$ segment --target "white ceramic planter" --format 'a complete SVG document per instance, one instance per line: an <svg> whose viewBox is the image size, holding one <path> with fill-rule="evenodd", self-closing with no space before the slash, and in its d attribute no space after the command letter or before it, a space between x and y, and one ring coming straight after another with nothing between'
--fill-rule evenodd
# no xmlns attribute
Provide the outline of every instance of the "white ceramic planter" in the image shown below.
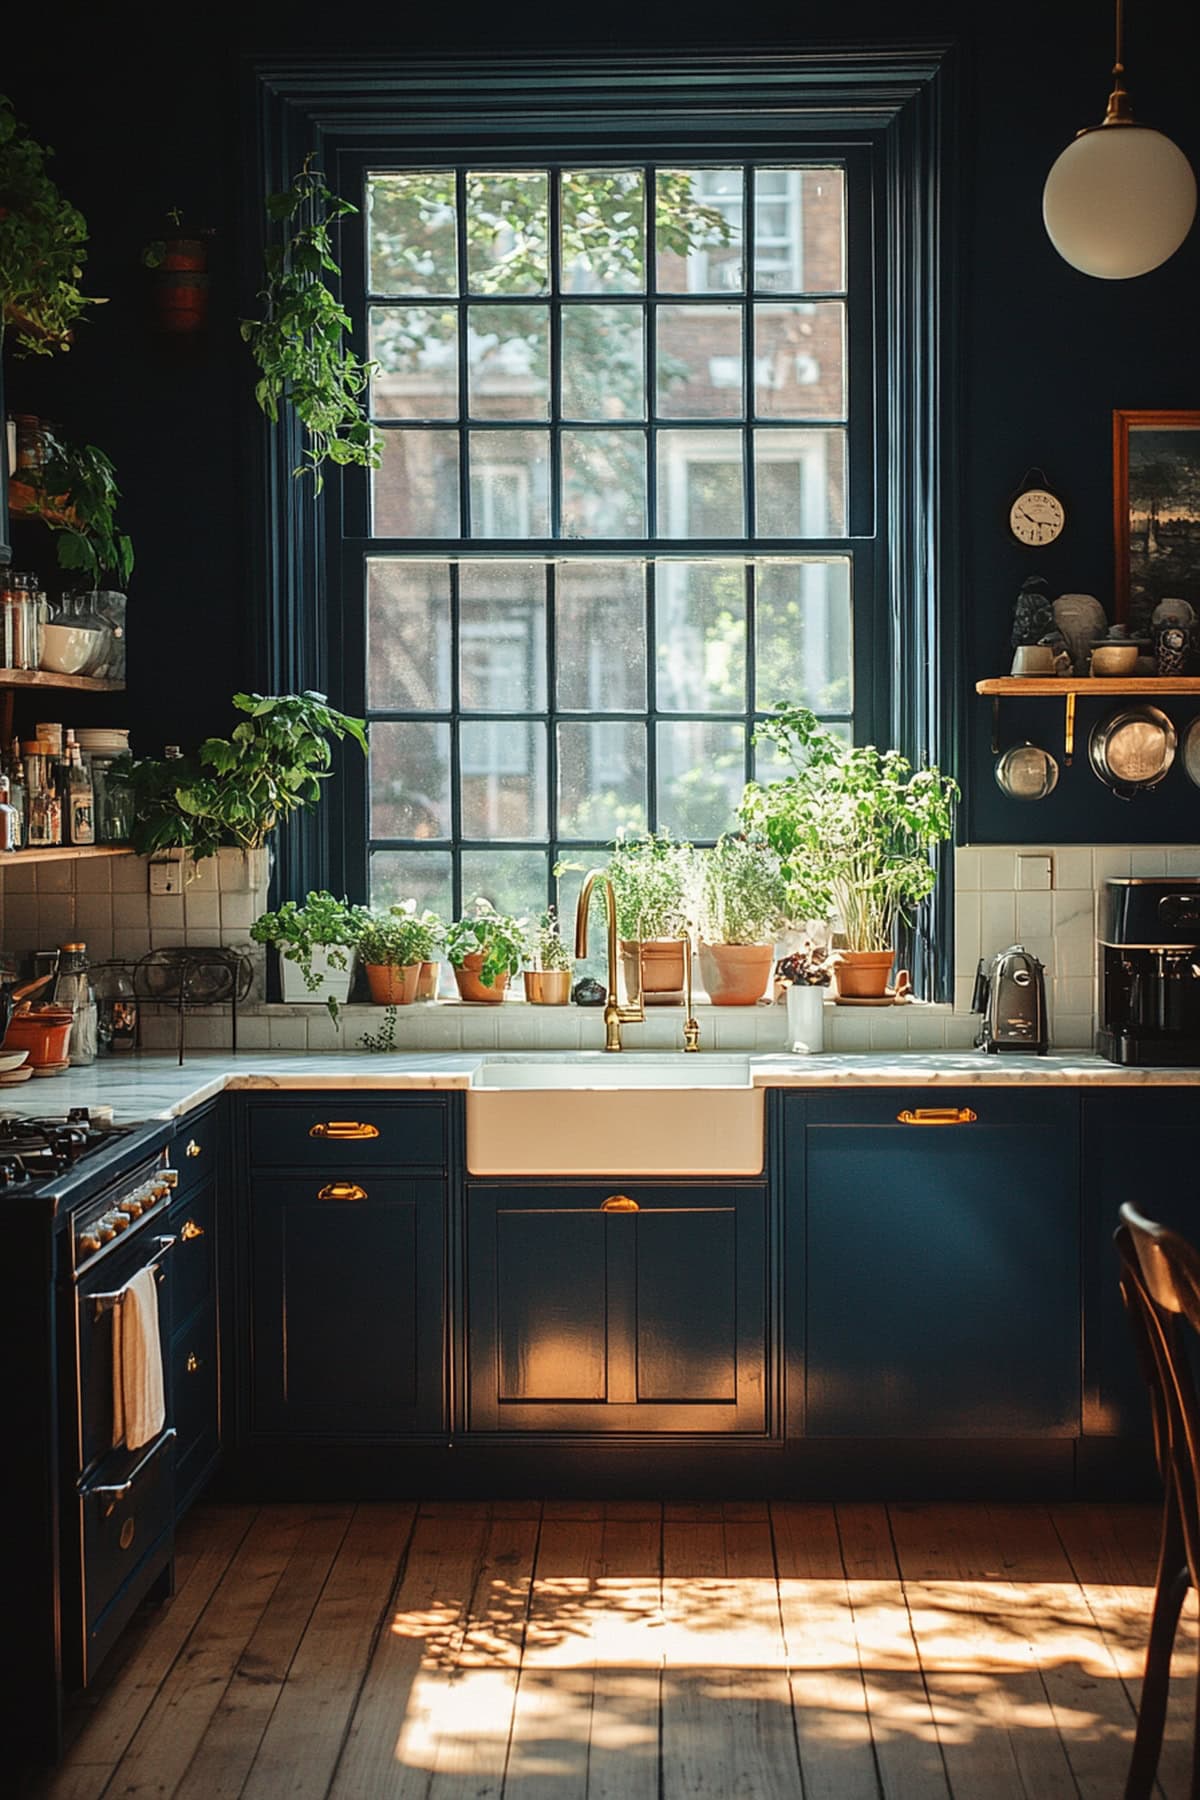
<svg viewBox="0 0 1200 1800"><path fill-rule="evenodd" d="M787 1025L787 1048L799 1054L815 1054L824 1050L824 1004L829 987L792 984L786 989Z"/></svg>
<svg viewBox="0 0 1200 1800"><path fill-rule="evenodd" d="M222 892L235 893L250 893L263 898L265 910L265 899L270 882L270 868L271 850L268 845L258 849L249 851L228 847L218 848L219 885Z"/></svg>
<svg viewBox="0 0 1200 1800"><path fill-rule="evenodd" d="M298 964L280 954L283 999L287 1003L323 1005L332 997L339 1005L346 1005L354 970L352 953L347 955L347 967L344 971L330 965L327 951L317 946L313 951L311 962L313 973L321 978L319 987L311 989L306 985L303 972Z"/></svg>

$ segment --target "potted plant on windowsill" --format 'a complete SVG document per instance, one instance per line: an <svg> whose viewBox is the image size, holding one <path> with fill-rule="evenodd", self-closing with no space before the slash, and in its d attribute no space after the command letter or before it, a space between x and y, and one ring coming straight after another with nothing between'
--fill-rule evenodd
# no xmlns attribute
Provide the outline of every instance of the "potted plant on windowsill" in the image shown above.
<svg viewBox="0 0 1200 1800"><path fill-rule="evenodd" d="M689 889L693 876L693 849L689 842L673 839L667 830L628 838L621 836L613 843L606 872L613 888L626 993L633 996L640 988L645 1004L674 1003L681 999L685 981L685 963Z"/></svg>
<svg viewBox="0 0 1200 1800"><path fill-rule="evenodd" d="M460 996L463 1001L502 1003L509 979L519 972L525 948L527 920L497 913L485 899L477 898L465 916L450 925L446 935L446 952L453 969Z"/></svg>
<svg viewBox="0 0 1200 1800"><path fill-rule="evenodd" d="M359 958L365 968L372 1001L376 1004L394 1006L412 1004L416 999L423 964L431 958L436 946L436 934L424 917L416 914L414 900L382 910L355 909L355 941Z"/></svg>
<svg viewBox="0 0 1200 1800"><path fill-rule="evenodd" d="M915 770L899 752L848 745L806 709L782 706L758 729L792 765L793 772L775 783L747 785L740 810L748 826L761 831L778 855L789 890L789 911L793 918L834 919L843 941L836 968L840 996L884 998L894 957L896 924L930 894L937 878L930 850L951 837L958 785L935 767Z"/></svg>
<svg viewBox="0 0 1200 1800"><path fill-rule="evenodd" d="M309 892L303 905L288 900L276 911L262 914L249 929L252 941L275 947L279 956L284 1002L324 1004L336 1023L339 1007L347 1002L353 971L354 949L357 940L356 909L324 890Z"/></svg>
<svg viewBox="0 0 1200 1800"><path fill-rule="evenodd" d="M838 955L827 946L806 938L798 949L780 959L776 967L777 980L784 986L787 1023L787 1043L790 1050L800 1054L821 1052L824 1047L824 1004L829 991Z"/></svg>
<svg viewBox="0 0 1200 1800"><path fill-rule="evenodd" d="M523 972L525 998L529 1003L543 1005L569 1005L573 958L561 936L560 923L552 906L541 913L536 926L529 936L526 948L526 959L529 965Z"/></svg>
<svg viewBox="0 0 1200 1800"><path fill-rule="evenodd" d="M763 836L725 833L710 851L697 853L696 910L700 936L699 953L701 980L714 1005L753 1005L766 993L774 958L774 936L784 917L785 885L778 858Z"/></svg>

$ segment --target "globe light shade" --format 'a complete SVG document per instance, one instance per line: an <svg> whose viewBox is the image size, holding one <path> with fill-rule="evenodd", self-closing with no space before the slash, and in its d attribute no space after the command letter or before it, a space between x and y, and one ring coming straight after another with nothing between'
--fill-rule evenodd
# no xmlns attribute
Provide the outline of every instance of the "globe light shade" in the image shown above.
<svg viewBox="0 0 1200 1800"><path fill-rule="evenodd" d="M1190 164L1178 147L1160 132L1135 124L1112 124L1082 132L1060 155L1047 177L1043 199L1044 224L1054 247L1069 264L1087 275L1108 280L1130 279L1160 266L1177 250L1190 229L1196 211L1197 185Z"/></svg>

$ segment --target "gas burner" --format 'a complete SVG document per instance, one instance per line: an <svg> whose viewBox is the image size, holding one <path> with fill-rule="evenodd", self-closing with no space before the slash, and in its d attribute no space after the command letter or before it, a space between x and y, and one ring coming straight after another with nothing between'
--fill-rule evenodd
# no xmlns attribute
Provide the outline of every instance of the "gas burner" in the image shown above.
<svg viewBox="0 0 1200 1800"><path fill-rule="evenodd" d="M31 1185L65 1173L106 1145L126 1135L131 1128L114 1126L109 1118L91 1116L87 1109L78 1108L65 1115L32 1117L10 1113L0 1115L0 1192Z"/></svg>

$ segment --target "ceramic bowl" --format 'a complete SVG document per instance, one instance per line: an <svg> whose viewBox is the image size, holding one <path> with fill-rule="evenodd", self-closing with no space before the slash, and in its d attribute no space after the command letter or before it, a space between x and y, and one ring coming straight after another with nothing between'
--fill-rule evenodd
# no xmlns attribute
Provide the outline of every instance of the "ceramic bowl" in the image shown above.
<svg viewBox="0 0 1200 1800"><path fill-rule="evenodd" d="M5 1074L25 1064L29 1054L27 1049L0 1052L0 1074Z"/></svg>
<svg viewBox="0 0 1200 1800"><path fill-rule="evenodd" d="M41 666L46 671L69 675L79 674L94 657L97 647L97 632L86 628L49 623L44 627Z"/></svg>
<svg viewBox="0 0 1200 1800"><path fill-rule="evenodd" d="M1090 674L1099 677L1111 677L1133 674L1137 663L1140 648L1135 642L1123 643L1098 643L1092 648Z"/></svg>

